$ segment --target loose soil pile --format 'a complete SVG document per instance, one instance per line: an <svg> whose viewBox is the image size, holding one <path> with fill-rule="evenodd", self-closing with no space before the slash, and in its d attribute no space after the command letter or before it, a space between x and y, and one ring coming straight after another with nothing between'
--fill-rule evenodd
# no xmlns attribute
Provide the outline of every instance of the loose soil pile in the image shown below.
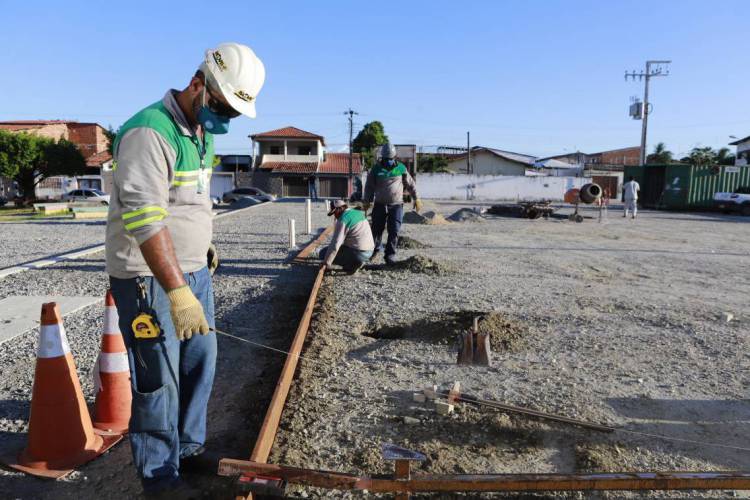
<svg viewBox="0 0 750 500"><path fill-rule="evenodd" d="M479 333L489 333L492 352L517 352L524 345L524 341L529 334L528 327L522 323L500 312L459 311L434 315L409 323L384 326L362 333L366 336L377 339L404 339L419 342L427 342L439 345L448 345L456 342L462 333L471 329L473 325L474 318L479 317Z"/></svg>
<svg viewBox="0 0 750 500"><path fill-rule="evenodd" d="M450 274L456 272L456 269L452 266L448 264L440 263L429 258L418 255L416 255L404 260L396 262L396 263L387 267L390 269L408 271L415 273L420 273L434 275L441 275Z"/></svg>
<svg viewBox="0 0 750 500"><path fill-rule="evenodd" d="M457 222L484 222L485 219L477 212L470 208L461 208L455 212L447 218L448 221Z"/></svg>
<svg viewBox="0 0 750 500"><path fill-rule="evenodd" d="M399 249L420 249L429 248L430 246L410 237L406 236L399 236L397 247Z"/></svg>

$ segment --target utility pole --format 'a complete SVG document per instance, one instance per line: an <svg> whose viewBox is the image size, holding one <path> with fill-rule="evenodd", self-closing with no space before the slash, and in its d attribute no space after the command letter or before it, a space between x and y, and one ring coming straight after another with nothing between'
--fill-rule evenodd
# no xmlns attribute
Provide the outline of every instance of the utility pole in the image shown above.
<svg viewBox="0 0 750 500"><path fill-rule="evenodd" d="M348 184L348 193L347 198L351 197L352 193L353 185L353 152L352 148L353 136L353 116L359 114L350 108L343 114L348 115L349 125L349 145Z"/></svg>
<svg viewBox="0 0 750 500"><path fill-rule="evenodd" d="M471 171L471 159L470 138L470 133L471 132L467 131L467 174L473 173Z"/></svg>
<svg viewBox="0 0 750 500"><path fill-rule="evenodd" d="M650 113L649 92L649 82L652 77L665 76L669 76L669 70L668 66L672 62L668 60L651 60L646 62L646 66L645 71L637 72L635 70L631 72L625 72L625 78L626 82L630 77L634 82L636 78L640 81L645 80L644 98L643 103L641 140L640 153L640 165L646 165L647 139L648 117Z"/></svg>

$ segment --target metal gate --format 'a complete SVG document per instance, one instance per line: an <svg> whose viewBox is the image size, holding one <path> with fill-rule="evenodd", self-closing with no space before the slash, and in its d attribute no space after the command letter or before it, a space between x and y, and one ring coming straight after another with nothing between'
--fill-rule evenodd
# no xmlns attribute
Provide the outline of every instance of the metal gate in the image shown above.
<svg viewBox="0 0 750 500"><path fill-rule="evenodd" d="M644 181L641 186L642 194L639 198L642 206L650 208L659 208L660 202L665 189L665 179L666 167L662 166L648 166L644 168Z"/></svg>
<svg viewBox="0 0 750 500"><path fill-rule="evenodd" d="M346 198L348 194L347 191L348 179L343 177L330 177L326 178L318 177L319 185L319 191L318 196L326 198Z"/></svg>
<svg viewBox="0 0 750 500"><path fill-rule="evenodd" d="M308 182L306 178L301 176L297 177L285 176L283 179L283 196L288 197L305 197L309 196Z"/></svg>
<svg viewBox="0 0 750 500"><path fill-rule="evenodd" d="M609 199L613 199L617 198L618 186L618 177L614 176L592 176L592 181L602 187L603 191L609 194Z"/></svg>

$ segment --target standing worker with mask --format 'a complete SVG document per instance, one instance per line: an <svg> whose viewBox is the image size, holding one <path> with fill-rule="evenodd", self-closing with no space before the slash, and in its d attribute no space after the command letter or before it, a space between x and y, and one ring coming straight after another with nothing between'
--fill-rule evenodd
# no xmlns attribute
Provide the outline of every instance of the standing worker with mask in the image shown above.
<svg viewBox="0 0 750 500"><path fill-rule="evenodd" d="M638 182L636 182L633 176L630 176L628 181L623 186L624 208L624 213L623 217L627 217L630 211L632 214L632 219L637 218L637 202L640 189Z"/></svg>
<svg viewBox="0 0 750 500"><path fill-rule="evenodd" d="M227 133L230 119L243 115L255 118L255 100L266 78L263 64L248 46L227 42L207 51L203 62L184 91L169 90L163 99L138 112L121 127L114 143L114 182L106 229L106 267L119 316L119 323L128 351L133 396L129 435L135 464L147 497L187 496L191 489L179 481L179 472L210 465L210 453L205 453L207 405L212 387L216 360L216 336L209 331L214 325L213 291L206 258L212 236L212 205L209 194L214 150L213 135Z"/></svg>
<svg viewBox="0 0 750 500"><path fill-rule="evenodd" d="M393 145L387 143L380 148L380 161L370 171L367 177L363 201L363 207L366 213L374 199L374 205L372 213L372 227L375 249L372 261L382 249L382 235L387 226L388 233L384 256L386 264L395 264L395 259L398 236L403 216L403 197L405 188L414 199L414 208L418 213L423 205L418 198L414 181L404 165L396 160L396 151Z"/></svg>

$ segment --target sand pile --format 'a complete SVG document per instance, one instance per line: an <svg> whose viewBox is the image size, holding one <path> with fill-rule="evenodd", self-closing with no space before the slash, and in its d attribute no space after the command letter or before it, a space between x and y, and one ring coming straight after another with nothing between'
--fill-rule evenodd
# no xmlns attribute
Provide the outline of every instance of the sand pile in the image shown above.
<svg viewBox="0 0 750 500"><path fill-rule="evenodd" d="M422 214L412 211L404 214L403 219L403 223L425 224L432 225L441 225L449 223L442 215L434 211L428 211L421 213Z"/></svg>

